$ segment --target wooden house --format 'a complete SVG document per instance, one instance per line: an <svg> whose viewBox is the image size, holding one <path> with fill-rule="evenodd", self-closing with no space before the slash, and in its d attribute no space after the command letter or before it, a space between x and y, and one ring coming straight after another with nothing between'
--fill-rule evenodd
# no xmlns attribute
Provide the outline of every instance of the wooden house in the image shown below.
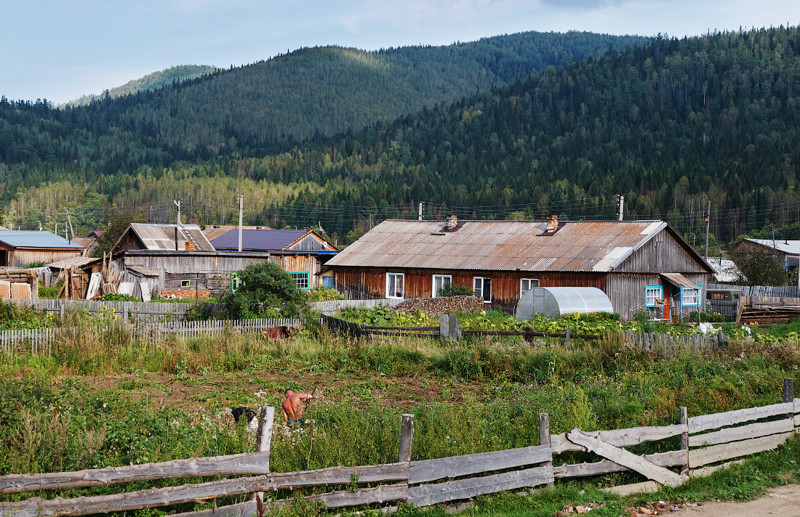
<svg viewBox="0 0 800 517"><path fill-rule="evenodd" d="M324 263L338 252L338 248L317 233L309 230L278 230L266 228L243 228L241 232L242 252L271 255L279 265L292 276L300 289L314 289L320 287L333 287L333 275L320 275ZM219 228L204 230L214 248L220 252L235 252L239 250L239 229L228 229L222 233Z"/></svg>
<svg viewBox="0 0 800 517"><path fill-rule="evenodd" d="M446 221L389 220L382 222L325 264L334 271L338 289L351 298L401 298L436 297L444 284L453 283L469 287L489 305L512 311L524 292L533 287L597 287L607 294L615 311L629 319L637 308L647 310L654 318L676 320L704 306L703 288L713 270L667 223L657 221L593 222L558 222L554 216L549 222L521 221L458 221L454 216Z"/></svg>
<svg viewBox="0 0 800 517"><path fill-rule="evenodd" d="M5 230L0 232L0 267L24 267L34 263L49 263L59 260L83 255L84 250L82 246L71 243L66 239L48 231L23 231Z"/></svg>

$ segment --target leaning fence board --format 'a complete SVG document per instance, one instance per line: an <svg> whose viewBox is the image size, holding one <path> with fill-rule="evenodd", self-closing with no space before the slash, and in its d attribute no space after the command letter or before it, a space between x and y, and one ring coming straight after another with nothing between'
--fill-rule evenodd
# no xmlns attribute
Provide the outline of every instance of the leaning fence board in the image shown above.
<svg viewBox="0 0 800 517"><path fill-rule="evenodd" d="M574 429L567 434L569 440L582 445L592 452L637 472L652 480L657 481L663 485L673 487L680 485L682 481L679 475L664 468L658 466L638 456L623 449L615 447L600 440L587 435L578 429Z"/></svg>
<svg viewBox="0 0 800 517"><path fill-rule="evenodd" d="M52 500L33 498L17 503L0 503L0 514L13 514L17 517L23 517L39 515L82 515L160 506L261 491L271 491L283 488L290 488L335 485L349 485L352 481L352 476L358 476L358 480L363 483L387 481L408 481L408 463L371 466L355 467L337 467L305 472L275 473L248 478L228 479L203 483L137 491L112 495L81 497L70 499L57 498Z"/></svg>
<svg viewBox="0 0 800 517"><path fill-rule="evenodd" d="M739 441L788 432L793 430L793 420L789 419L784 419L775 421L751 424L739 427L727 428L722 430L700 435L693 435L689 437L689 447L695 447L706 446Z"/></svg>
<svg viewBox="0 0 800 517"><path fill-rule="evenodd" d="M249 501L202 510L173 514L169 517L252 517L258 513L257 504L253 499ZM266 506L270 508L277 506L273 503Z"/></svg>
<svg viewBox="0 0 800 517"><path fill-rule="evenodd" d="M585 477L629 470L628 468L608 460L601 460L601 461L576 464L565 464L554 467L554 474L555 478L562 478ZM686 465L688 461L687 451L682 450L658 453L643 456L644 459L652 463L661 467L669 467Z"/></svg>
<svg viewBox="0 0 800 517"><path fill-rule="evenodd" d="M57 489L107 485L127 482L171 478L250 474L265 474L269 472L269 453L262 452L213 457L195 458L156 463L69 472L34 474L13 474L0 477L0 494L49 489Z"/></svg>
<svg viewBox="0 0 800 517"><path fill-rule="evenodd" d="M409 474L409 484L423 483L445 478L452 478L499 470L552 461L552 456L549 446L536 446L509 450L473 454L461 456L411 462Z"/></svg>
<svg viewBox="0 0 800 517"><path fill-rule="evenodd" d="M553 468L548 466L507 472L493 475L432 484L426 484L410 487L408 495L408 502L420 507L456 500L467 499L481 495L522 488L540 486L554 481Z"/></svg>
<svg viewBox="0 0 800 517"><path fill-rule="evenodd" d="M773 449L785 442L789 437L793 435L793 432L786 433L768 436L745 441L712 446L704 448L689 451L689 468L692 469L713 463L743 456L754 454Z"/></svg>
<svg viewBox="0 0 800 517"><path fill-rule="evenodd" d="M790 402L760 407L750 408L693 417L688 418L689 433L693 434L704 431L761 419L791 413L794 409L793 403Z"/></svg>
<svg viewBox="0 0 800 517"><path fill-rule="evenodd" d="M675 425L642 427L603 431L581 431L587 435L596 438L616 447L624 447L636 445L650 441L657 441L679 435L687 431L687 426L683 424L673 424ZM551 436L551 444L554 455L569 451L585 451L584 447L573 443L567 438L566 433Z"/></svg>

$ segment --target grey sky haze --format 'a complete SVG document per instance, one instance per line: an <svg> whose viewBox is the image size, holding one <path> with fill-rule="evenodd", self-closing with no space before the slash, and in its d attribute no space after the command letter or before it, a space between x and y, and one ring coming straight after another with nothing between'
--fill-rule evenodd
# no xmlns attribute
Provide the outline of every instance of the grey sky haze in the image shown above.
<svg viewBox="0 0 800 517"><path fill-rule="evenodd" d="M709 31L800 24L800 0L676 0L672 1L638 0L298 0L288 2L266 0L12 0L2 7L4 21L0 26L0 95L15 100L45 99L59 104L86 94L96 94L158 70L181 64L213 65L226 68L255 62L304 47L336 45L367 50L413 45L439 45L476 40L485 37L533 30L562 32L577 30L612 34L667 35L673 36L696 35Z"/></svg>

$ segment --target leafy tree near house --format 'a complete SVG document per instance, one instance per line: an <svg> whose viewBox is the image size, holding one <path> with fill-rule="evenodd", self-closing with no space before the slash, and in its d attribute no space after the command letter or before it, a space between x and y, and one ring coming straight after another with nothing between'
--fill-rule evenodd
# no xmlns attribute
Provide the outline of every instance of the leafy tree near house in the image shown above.
<svg viewBox="0 0 800 517"><path fill-rule="evenodd" d="M739 281L747 285L785 285L788 277L783 262L782 255L769 248L762 246L739 246L731 250L730 257L736 264L741 273Z"/></svg>
<svg viewBox="0 0 800 517"><path fill-rule="evenodd" d="M235 293L231 293L225 296L223 300L227 305L232 317L238 319L247 319L273 317L292 317L300 315L307 306L307 300L305 294L298 290L295 282L288 273L275 263L251 263L242 271L237 272L240 283Z"/></svg>

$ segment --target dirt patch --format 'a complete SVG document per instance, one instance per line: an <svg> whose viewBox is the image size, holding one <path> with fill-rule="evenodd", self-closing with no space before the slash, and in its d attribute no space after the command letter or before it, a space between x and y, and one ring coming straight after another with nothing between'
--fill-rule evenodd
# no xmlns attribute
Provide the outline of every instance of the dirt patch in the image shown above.
<svg viewBox="0 0 800 517"><path fill-rule="evenodd" d="M800 516L800 484L791 484L772 489L764 497L748 502L707 502L693 506L687 506L678 513L687 517L713 516L736 517L770 516Z"/></svg>

